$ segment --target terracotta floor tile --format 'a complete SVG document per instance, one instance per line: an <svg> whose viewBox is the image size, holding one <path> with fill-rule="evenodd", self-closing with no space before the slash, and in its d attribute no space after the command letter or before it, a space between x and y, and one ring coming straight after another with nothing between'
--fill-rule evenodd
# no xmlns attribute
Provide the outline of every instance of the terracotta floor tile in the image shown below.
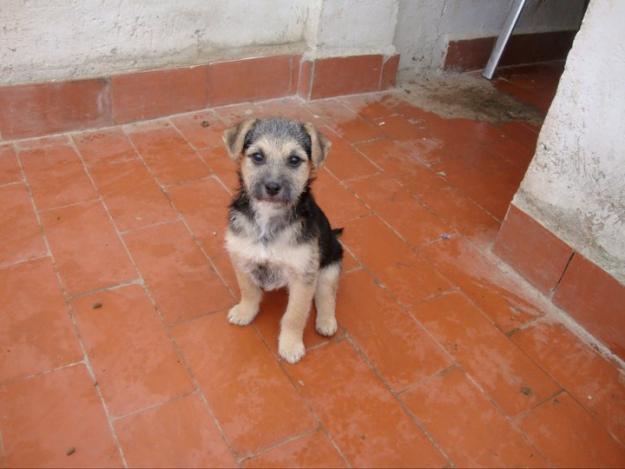
<svg viewBox="0 0 625 469"><path fill-rule="evenodd" d="M499 222L468 197L449 184L446 180L424 165L419 151L388 140L383 139L376 141L357 145L358 149L382 168L384 172L398 179L409 192L415 195L428 207L445 222L453 226L464 234L471 236L478 235L482 236L486 235L492 241L496 234L499 227Z"/></svg>
<svg viewBox="0 0 625 469"><path fill-rule="evenodd" d="M0 187L0 227L0 265L10 264L22 260L45 255L47 250L43 240L41 229L37 221L27 188L23 183L18 183Z"/></svg>
<svg viewBox="0 0 625 469"><path fill-rule="evenodd" d="M278 339L280 328L280 321L286 309L288 298L288 291L285 289L265 293L261 305L259 314L255 319L253 323L262 336L269 348L276 354L278 353ZM315 330L314 324L316 312L314 306L311 305L311 310L307 325L304 332L304 343L307 349L314 346L327 342L332 339L320 335ZM343 332L340 328L333 337L335 338L343 336Z"/></svg>
<svg viewBox="0 0 625 469"><path fill-rule="evenodd" d="M589 345L583 342L561 324L555 323L540 323L515 333L511 338L518 346L555 379L578 401L596 417L624 446L625 444L625 380L615 365L602 357Z"/></svg>
<svg viewBox="0 0 625 469"><path fill-rule="evenodd" d="M137 159L138 156L129 139L120 127L115 127L88 132L84 132L72 135L73 140L83 158L88 165L97 163L108 162L117 162Z"/></svg>
<svg viewBox="0 0 625 469"><path fill-rule="evenodd" d="M94 385L84 365L76 365L32 378L19 381L0 387L0 429L2 433L6 465L12 467L121 467L122 463Z"/></svg>
<svg viewBox="0 0 625 469"><path fill-rule="evenodd" d="M260 118L267 117L282 117L296 120L302 122L309 122L314 123L315 119L312 113L308 108L305 103L297 99L288 98L282 99L268 101L257 104L258 109L254 115Z"/></svg>
<svg viewBox="0 0 625 469"><path fill-rule="evenodd" d="M238 164L231 159L227 153L224 147L218 147L208 150L199 151L201 156L211 170L228 190L234 195L237 191L239 186L238 169Z"/></svg>
<svg viewBox="0 0 625 469"><path fill-rule="evenodd" d="M340 227L350 220L363 216L369 213L369 209L334 177L326 171L322 169L319 173L312 187L313 193L317 202L324 212L330 221L332 227Z"/></svg>
<svg viewBox="0 0 625 469"><path fill-rule="evenodd" d="M246 102L244 103L215 107L213 109L217 114L220 119L224 122L227 127L233 126L243 120L244 120L256 117L256 112L260 110L259 106L253 103Z"/></svg>
<svg viewBox="0 0 625 469"><path fill-rule="evenodd" d="M22 180L21 172L17 162L17 160L15 152L11 145L0 145L0 184L6 184Z"/></svg>
<svg viewBox="0 0 625 469"><path fill-rule="evenodd" d="M165 333L163 326L142 287L134 285L112 290L95 293L73 301L80 333L104 398L112 415L119 416L159 403L191 391L193 387L190 379L176 355L173 345Z"/></svg>
<svg viewBox="0 0 625 469"><path fill-rule="evenodd" d="M447 462L405 413L392 395L375 377L346 340L311 351L301 363L286 368L288 372L298 384L299 390L310 403L333 439L353 467L443 467Z"/></svg>
<svg viewBox="0 0 625 469"><path fill-rule="evenodd" d="M194 234L201 242L203 247L211 258L225 253L224 239L228 218L228 207L230 203L231 197L223 186L215 178L208 178L199 181L195 181L187 184L169 188L168 193L176 208L183 216Z"/></svg>
<svg viewBox="0 0 625 469"><path fill-rule="evenodd" d="M413 253L408 244L403 241L384 224L378 217L368 216L353 221L347 224L342 239L350 249L372 272L375 277L379 278L400 302L407 306L414 306L427 298L450 289L452 285L436 272L429 262Z"/></svg>
<svg viewBox="0 0 625 469"><path fill-rule="evenodd" d="M0 316L0 342L3 346L0 350L0 381L3 382L11 378L27 375L53 368L82 359L82 353L74 333L67 309L49 258L24 263L0 270L0 302L3 312Z"/></svg>
<svg viewBox="0 0 625 469"><path fill-rule="evenodd" d="M115 421L115 427L129 467L236 467L234 459L206 408L196 393L167 403L161 406Z"/></svg>
<svg viewBox="0 0 625 469"><path fill-rule="evenodd" d="M378 168L346 141L326 130L322 128L321 131L332 143L326 159L325 166L329 171L339 179L343 181L374 174L379 172Z"/></svg>
<svg viewBox="0 0 625 469"><path fill-rule="evenodd" d="M176 128L180 131L190 144L197 149L211 148L221 146L223 146L222 136L227 126L219 119L214 111L210 110L206 110L195 113L171 117L171 120Z"/></svg>
<svg viewBox="0 0 625 469"><path fill-rule="evenodd" d="M471 242L461 237L455 237L430 244L421 251L440 273L463 290L465 294L482 309L503 332L511 331L542 315L542 310L523 294L522 288L513 280L500 270L492 254L480 252Z"/></svg>
<svg viewBox="0 0 625 469"><path fill-rule="evenodd" d="M434 179L436 176L431 170L424 165L424 161L420 159L420 155L413 147L409 147L398 142L388 139L381 139L370 142L355 144L355 148L380 167L388 175L412 181L419 186L424 182L423 179ZM444 181L439 181L445 185Z"/></svg>
<svg viewBox="0 0 625 469"><path fill-rule="evenodd" d="M381 174L349 182L349 187L368 205L376 211L378 216L383 219L390 225L410 243L416 246L438 239L442 235L451 231L451 227L447 225L421 205L404 187L401 183L394 178L385 174Z"/></svg>
<svg viewBox="0 0 625 469"><path fill-rule="evenodd" d="M247 460L243 463L243 467L248 468L281 468L288 467L311 468L339 468L346 467L345 462L324 433L319 430L311 435L303 437L272 449L265 453Z"/></svg>
<svg viewBox="0 0 625 469"><path fill-rule="evenodd" d="M500 225L499 221L474 202L460 193L455 189L451 187L447 187L438 192L430 191L432 192L416 193L421 201L442 219L453 226L459 233L469 236L492 241L495 237Z"/></svg>
<svg viewBox="0 0 625 469"><path fill-rule="evenodd" d="M19 153L27 179L31 187L35 202L39 210L67 205L95 198L96 193L77 154L72 147L64 145L51 146L21 151Z"/></svg>
<svg viewBox="0 0 625 469"><path fill-rule="evenodd" d="M43 213L41 219L55 260L61 277L70 295L112 285L138 277L137 273L119 239L100 201L93 201L52 210Z"/></svg>
<svg viewBox="0 0 625 469"><path fill-rule="evenodd" d="M618 444L599 423L594 420L583 408L566 393L562 393L539 406L526 416L520 424L521 428L538 449L555 465L561 467L623 467L625 463L625 448Z"/></svg>
<svg viewBox="0 0 625 469"><path fill-rule="evenodd" d="M124 239L145 281L166 321L171 323L224 309L234 304L234 300L214 271L183 225L178 223L159 225L124 234Z"/></svg>
<svg viewBox="0 0 625 469"><path fill-rule="evenodd" d="M480 157L483 161L475 163L461 159L454 159L440 163L434 167L435 171L444 171L446 181L498 219L502 220L524 174L524 171L516 171L506 162L497 156Z"/></svg>
<svg viewBox="0 0 625 469"><path fill-rule="evenodd" d="M358 271L345 275L341 282L337 299L337 318L340 324L355 341L394 391L399 391L411 384L427 377L438 371L451 365L451 360L441 347L432 340L420 325L392 299L388 292L376 285L370 275L364 271Z"/></svg>
<svg viewBox="0 0 625 469"><path fill-rule="evenodd" d="M323 122L331 128L338 135L351 143L370 140L382 137L383 134L377 125L361 117L338 99L328 99L325 100L309 102L307 106L313 114L318 115Z"/></svg>
<svg viewBox="0 0 625 469"><path fill-rule="evenodd" d="M378 95L355 95L342 97L338 98L342 103L362 117L369 120L376 121L380 121L386 118L397 114L397 104L400 100L397 96L390 94Z"/></svg>
<svg viewBox="0 0 625 469"><path fill-rule="evenodd" d="M461 369L453 368L421 383L402 394L401 398L433 437L442 447L457 467L546 467L547 463L517 428L510 423L491 402L470 380Z"/></svg>
<svg viewBox="0 0 625 469"><path fill-rule="evenodd" d="M99 191L102 195L105 203L118 229L124 231L176 219L177 215L163 192L140 160L131 160L114 163L103 163L92 166L89 170Z"/></svg>
<svg viewBox="0 0 625 469"><path fill-rule="evenodd" d="M387 138L399 141L411 141L416 140L426 134L426 132L422 122L407 118L404 116L388 116L379 127L382 132Z"/></svg>
<svg viewBox="0 0 625 469"><path fill-rule="evenodd" d="M312 429L315 425L313 418L274 358L252 327L240 327L229 324L225 314L219 313L177 326L174 330L174 336L203 391L213 412L233 446L239 453L246 454L255 452L272 444Z"/></svg>
<svg viewBox="0 0 625 469"><path fill-rule="evenodd" d="M447 350L475 379L483 388L499 405L507 415L516 415L535 406L557 392L560 388L548 375L537 366L512 342L483 316L481 312L459 293L451 293L423 303L415 308L412 312L438 342L444 345Z"/></svg>
<svg viewBox="0 0 625 469"><path fill-rule="evenodd" d="M129 132L129 136L135 145L138 151L161 184L172 184L206 177L210 172L208 168L197 154L172 126L156 128L143 131Z"/></svg>

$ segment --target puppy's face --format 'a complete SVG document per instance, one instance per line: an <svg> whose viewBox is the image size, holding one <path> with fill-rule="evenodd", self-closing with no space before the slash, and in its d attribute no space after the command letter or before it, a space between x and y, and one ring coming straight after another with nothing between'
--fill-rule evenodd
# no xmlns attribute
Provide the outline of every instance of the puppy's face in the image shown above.
<svg viewBox="0 0 625 469"><path fill-rule="evenodd" d="M295 203L308 185L315 171L323 162L330 145L320 133L311 125L283 119L246 120L224 133L224 141L231 157L239 162L242 182L247 193L255 200L285 206Z"/></svg>

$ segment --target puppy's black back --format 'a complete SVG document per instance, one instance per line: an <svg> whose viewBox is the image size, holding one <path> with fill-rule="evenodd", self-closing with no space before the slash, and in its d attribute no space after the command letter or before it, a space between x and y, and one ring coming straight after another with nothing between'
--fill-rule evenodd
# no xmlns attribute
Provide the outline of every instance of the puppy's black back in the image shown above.
<svg viewBox="0 0 625 469"><path fill-rule="evenodd" d="M302 236L305 240L316 236L318 237L320 253L320 268L339 261L343 258L343 249L336 236L341 233L343 229L337 230L332 230L329 221L324 213L317 204L309 189L302 194L298 203L296 211L303 222Z"/></svg>

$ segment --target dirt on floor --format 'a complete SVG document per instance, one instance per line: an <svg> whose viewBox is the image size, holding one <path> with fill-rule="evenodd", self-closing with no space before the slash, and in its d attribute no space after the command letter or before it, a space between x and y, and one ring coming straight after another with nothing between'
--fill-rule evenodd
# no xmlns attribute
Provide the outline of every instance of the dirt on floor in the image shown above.
<svg viewBox="0 0 625 469"><path fill-rule="evenodd" d="M435 113L446 118L463 118L498 123L519 120L527 121L540 125L544 117L540 111L529 105L521 102L510 95L500 91L488 80L476 74L446 72L442 73L424 73L416 74L412 71L399 73L398 82L398 92L402 98L421 108Z"/></svg>

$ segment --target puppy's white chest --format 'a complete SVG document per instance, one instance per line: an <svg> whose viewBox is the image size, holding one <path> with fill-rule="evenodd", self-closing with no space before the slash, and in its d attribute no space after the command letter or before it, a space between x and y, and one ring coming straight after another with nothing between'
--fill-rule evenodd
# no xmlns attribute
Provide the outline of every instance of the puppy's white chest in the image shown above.
<svg viewBox="0 0 625 469"><path fill-rule="evenodd" d="M286 235L266 244L259 240L253 239L243 234L236 234L229 230L226 236L226 247L239 268L248 274L263 289L270 290L286 286L290 278L305 275L314 263L312 250L308 244L292 244Z"/></svg>

